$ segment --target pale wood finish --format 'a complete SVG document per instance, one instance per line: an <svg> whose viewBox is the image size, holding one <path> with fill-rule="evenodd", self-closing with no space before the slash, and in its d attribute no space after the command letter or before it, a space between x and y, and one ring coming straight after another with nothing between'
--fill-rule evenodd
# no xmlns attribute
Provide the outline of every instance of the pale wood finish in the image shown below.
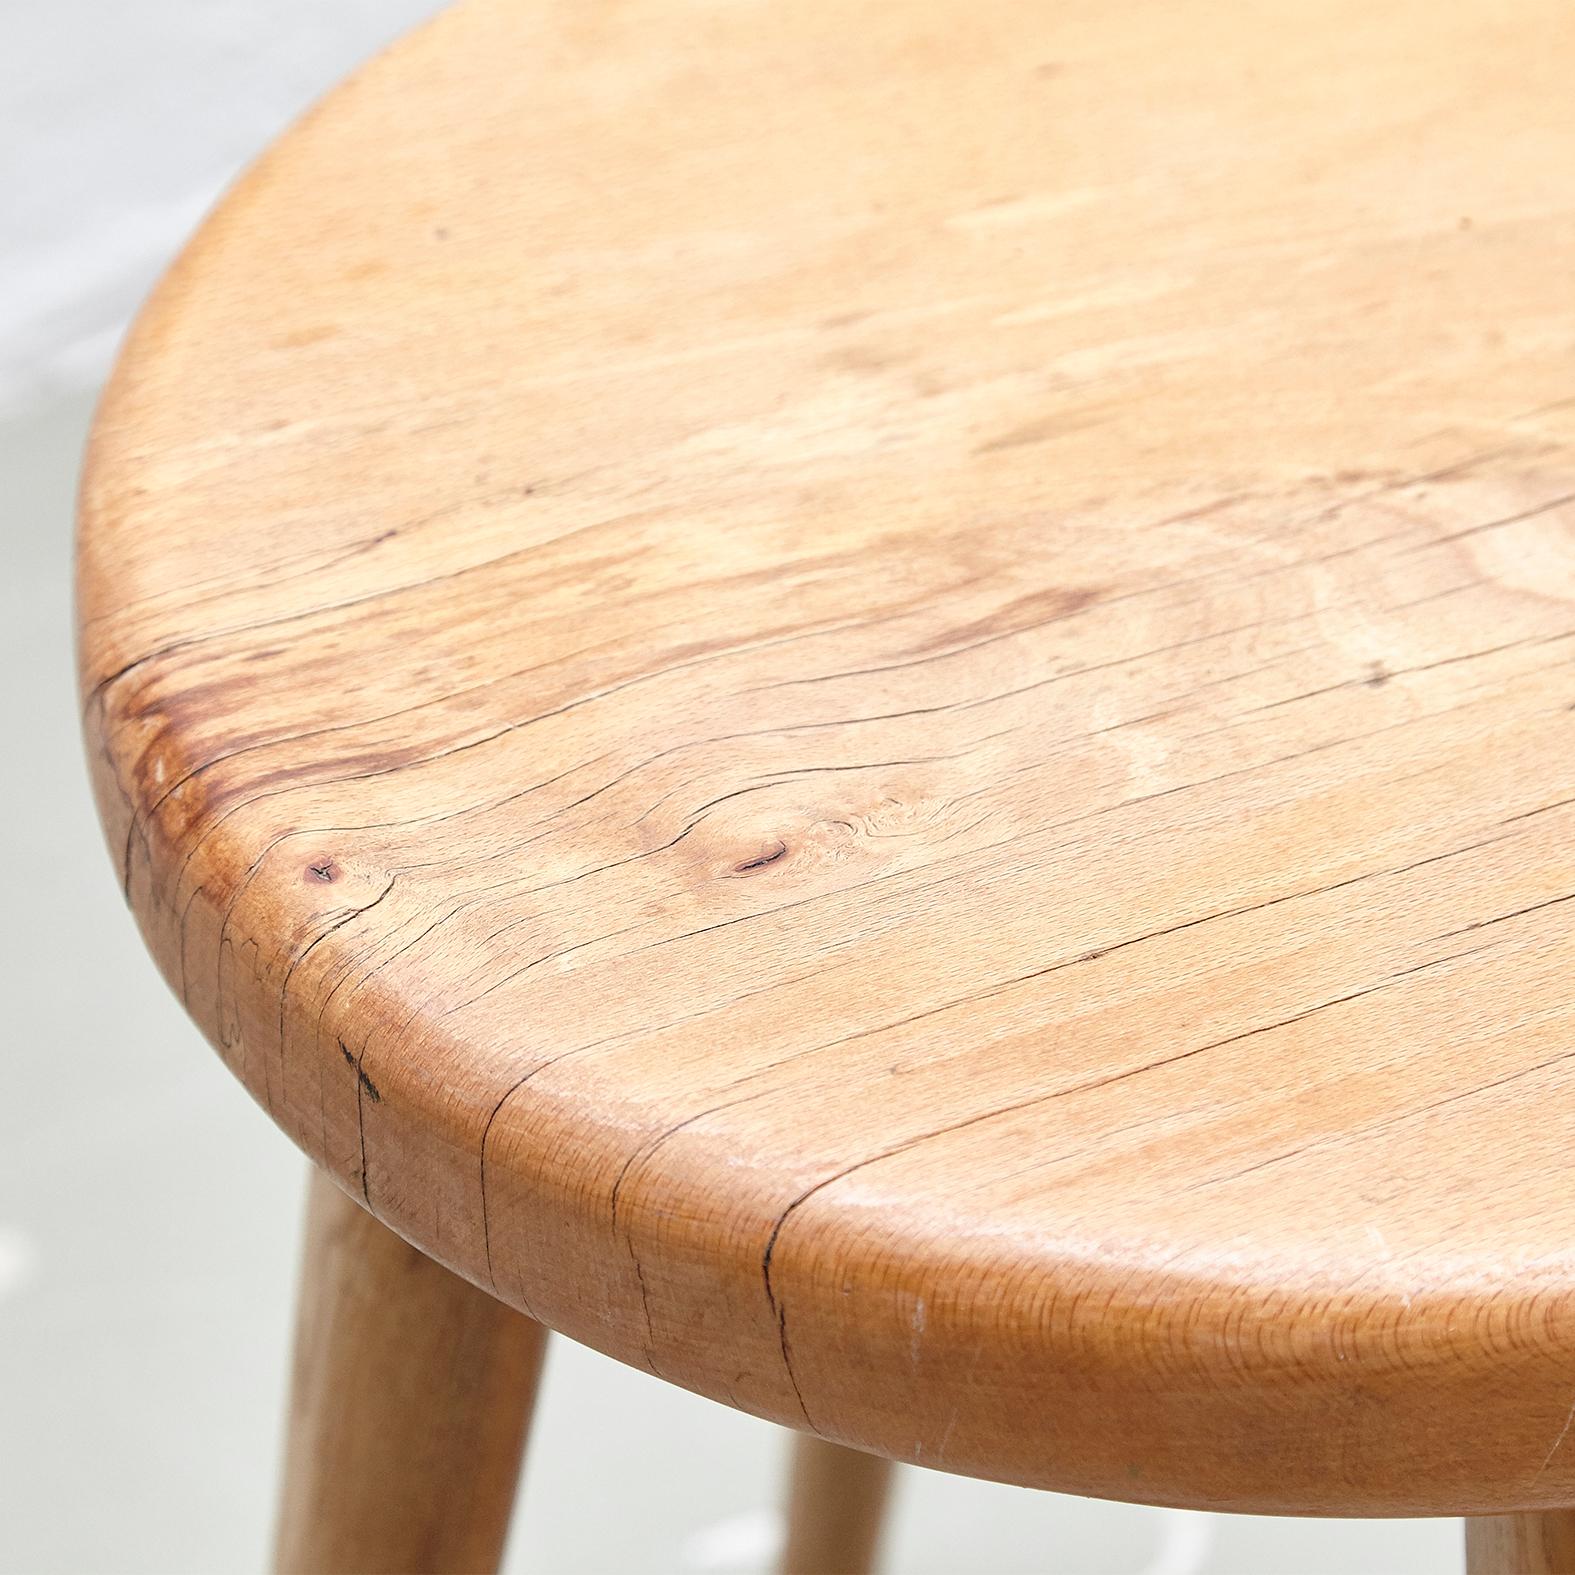
<svg viewBox="0 0 1575 1575"><path fill-rule="evenodd" d="M867 1575L876 1568L876 1555L892 1481L892 1463L884 1458L849 1449L803 1433L794 1440L785 1545L780 1565L781 1575Z"/></svg>
<svg viewBox="0 0 1575 1575"><path fill-rule="evenodd" d="M508 1524L545 1341L543 1328L458 1277L394 1235L319 1173L310 1192L281 1511L274 1566L284 1575L468 1575L497 1568Z"/></svg>
<svg viewBox="0 0 1575 1575"><path fill-rule="evenodd" d="M104 403L85 480L79 565L83 696L99 799L133 910L186 1006L279 1125L411 1242L554 1328L707 1395L898 1458L1048 1487L1188 1505L1318 1513L1508 1511L1575 1502L1575 941L1575 347L1572 330L1575 9L1564 0L1194 0L1091 4L473 0L380 59L279 144L221 206L141 316Z"/></svg>
<svg viewBox="0 0 1575 1575"><path fill-rule="evenodd" d="M1550 1513L1476 1518L1466 1521L1467 1575L1575 1575L1575 1512L1554 1512Z"/></svg>

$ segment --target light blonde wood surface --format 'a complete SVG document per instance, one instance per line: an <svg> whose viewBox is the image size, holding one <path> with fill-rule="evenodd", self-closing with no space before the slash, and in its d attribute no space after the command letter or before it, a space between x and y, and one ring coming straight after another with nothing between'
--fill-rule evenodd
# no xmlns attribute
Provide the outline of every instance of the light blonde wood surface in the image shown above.
<svg viewBox="0 0 1575 1575"><path fill-rule="evenodd" d="M810 1434L799 1434L794 1442L787 1521L787 1536L780 1565L781 1575L867 1575L875 1568L877 1551L892 1483L892 1463L884 1458L837 1446Z"/></svg>
<svg viewBox="0 0 1575 1575"><path fill-rule="evenodd" d="M211 219L143 313L103 403L85 480L79 553L82 693L101 809L130 902L173 988L274 1120L403 1236L515 1307L618 1358L750 1411L909 1461L1062 1489L1184 1505L1321 1513L1504 1511L1575 1502L1575 1017L1569 899L1575 891L1574 10L1563 0L1081 5L472 1L379 60L280 142Z"/></svg>
<svg viewBox="0 0 1575 1575"><path fill-rule="evenodd" d="M1555 1512L1542 1514L1474 1518L1466 1522L1467 1575L1575 1575L1575 1513Z"/></svg>
<svg viewBox="0 0 1575 1575"><path fill-rule="evenodd" d="M544 1329L448 1271L386 1229L320 1173L312 1182L287 1437L286 1468L274 1567L284 1575L471 1575L496 1568L505 1536L544 1348Z"/></svg>

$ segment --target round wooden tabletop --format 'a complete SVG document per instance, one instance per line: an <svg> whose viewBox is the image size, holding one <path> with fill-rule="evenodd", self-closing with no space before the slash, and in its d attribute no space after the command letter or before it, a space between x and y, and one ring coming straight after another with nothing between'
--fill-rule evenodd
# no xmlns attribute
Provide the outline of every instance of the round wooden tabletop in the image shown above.
<svg viewBox="0 0 1575 1575"><path fill-rule="evenodd" d="M1575 13L1565 0L1071 4L472 0L378 60L283 139L220 206L142 314L104 402L87 467L80 542L81 654L90 757L125 889L162 968L229 1065L294 1140L406 1238L557 1330L732 1405L924 1465L1133 1500L1304 1512L1453 1512L1575 1503L1575 311Z"/></svg>

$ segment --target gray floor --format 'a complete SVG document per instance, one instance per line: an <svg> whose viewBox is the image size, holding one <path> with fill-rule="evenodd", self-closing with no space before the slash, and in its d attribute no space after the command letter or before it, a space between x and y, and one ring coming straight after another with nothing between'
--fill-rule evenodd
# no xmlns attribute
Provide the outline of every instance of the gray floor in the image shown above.
<svg viewBox="0 0 1575 1575"><path fill-rule="evenodd" d="M0 517L5 763L0 821L5 900L0 906L6 1043L0 1062L0 1571L221 1572L262 1569L278 1440L304 1164L204 1047L146 961L98 838L79 757L70 651L70 532L75 473L91 401L78 396L39 404L0 423ZM559 1340L551 1355L508 1569L545 1572L755 1572L769 1568L784 1434ZM1010 1489L914 1470L904 1471L885 1566L894 1575L1045 1571L1089 1575L1280 1575L1460 1570L1456 1522L1310 1522L1179 1514Z"/></svg>

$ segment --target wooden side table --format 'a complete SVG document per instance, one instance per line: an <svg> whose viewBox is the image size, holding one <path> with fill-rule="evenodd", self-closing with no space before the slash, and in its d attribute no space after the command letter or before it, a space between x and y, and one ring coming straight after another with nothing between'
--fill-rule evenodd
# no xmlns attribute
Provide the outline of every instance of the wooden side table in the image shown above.
<svg viewBox="0 0 1575 1575"><path fill-rule="evenodd" d="M1142 1503L1301 1514L1469 1516L1473 1575L1575 1569L1575 1009L1569 903L1575 894L1575 13L1565 0L1079 4L469 0L365 69L270 151L213 215L142 314L103 402L85 482L79 552L82 691L96 793L127 896L162 970L236 1075L327 1176L312 1205L280 1563L294 1569L479 1569L497 1557L545 1327L703 1394L871 1456ZM884 1469L823 1443L800 1459L795 1568L865 1564Z"/></svg>

